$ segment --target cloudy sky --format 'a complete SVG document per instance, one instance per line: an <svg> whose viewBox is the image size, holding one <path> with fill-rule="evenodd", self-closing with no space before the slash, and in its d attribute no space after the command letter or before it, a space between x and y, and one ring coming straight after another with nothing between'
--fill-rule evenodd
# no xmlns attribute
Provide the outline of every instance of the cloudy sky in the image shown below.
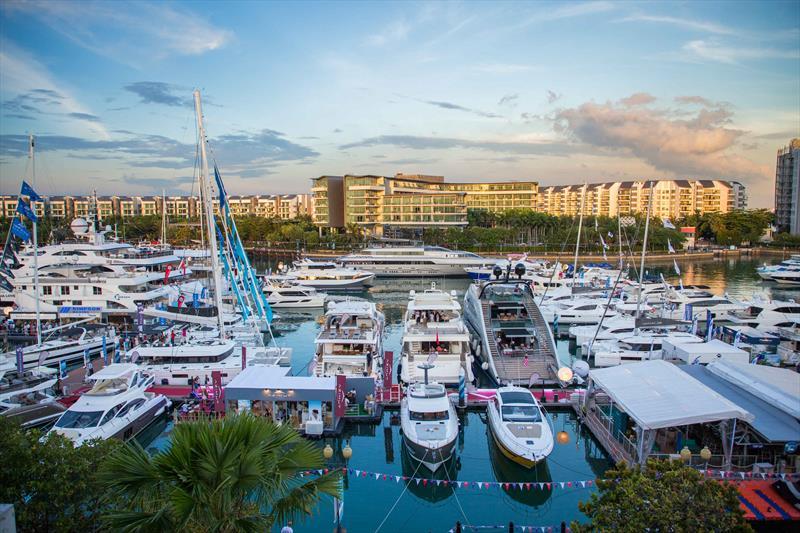
<svg viewBox="0 0 800 533"><path fill-rule="evenodd" d="M800 134L800 2L685 2L439 3L118 2L7 0L0 4L0 191L13 193L26 169L26 135L37 134L37 186L42 193L152 194L166 187L168 194L193 191L196 131L190 92L202 89L210 144L232 194L306 192L311 178L323 174L421 172L463 181L531 179L551 184L662 177L738 179L749 186L750 205L771 207L776 149Z"/></svg>

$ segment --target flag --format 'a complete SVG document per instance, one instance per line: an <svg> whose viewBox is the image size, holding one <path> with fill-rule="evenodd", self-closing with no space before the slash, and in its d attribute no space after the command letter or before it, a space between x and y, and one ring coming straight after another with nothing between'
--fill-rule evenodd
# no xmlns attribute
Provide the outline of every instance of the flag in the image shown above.
<svg viewBox="0 0 800 533"><path fill-rule="evenodd" d="M5 260L4 256L0 262L0 272L1 272L10 278L14 280L15 276L10 268L5 261Z"/></svg>
<svg viewBox="0 0 800 533"><path fill-rule="evenodd" d="M671 254L677 253L676 252L674 248L671 244L670 239L668 239L668 252Z"/></svg>
<svg viewBox="0 0 800 533"><path fill-rule="evenodd" d="M663 227L669 229L677 229L671 222L668 218L664 218L663 220L662 218Z"/></svg>
<svg viewBox="0 0 800 533"><path fill-rule="evenodd" d="M62 359L59 363L59 378L62 379L66 379L68 375L67 369L67 365L66 360Z"/></svg>
<svg viewBox="0 0 800 533"><path fill-rule="evenodd" d="M183 294L182 294L178 297L177 302L177 307L180 309L182 306L184 302L185 298Z"/></svg>
<svg viewBox="0 0 800 533"><path fill-rule="evenodd" d="M110 362L107 347L107 340L105 335L103 335L101 341L102 339L102 354L104 365L104 366L108 366Z"/></svg>
<svg viewBox="0 0 800 533"><path fill-rule="evenodd" d="M436 332L436 336L435 341L437 346L439 346L440 343L439 338L439 333L438 328L437 326Z"/></svg>
<svg viewBox="0 0 800 533"><path fill-rule="evenodd" d="M713 336L713 317L711 311L707 309L706 318L706 328L707 326L706 335L706 341L710 341Z"/></svg>
<svg viewBox="0 0 800 533"><path fill-rule="evenodd" d="M556 336L558 333L558 328L559 316L557 315L555 315L553 323L553 331Z"/></svg>
<svg viewBox="0 0 800 533"><path fill-rule="evenodd" d="M167 265L165 269L165 275L164 282L166 285L169 281L169 277L171 270L171 265Z"/></svg>
<svg viewBox="0 0 800 533"><path fill-rule="evenodd" d="M613 232L609 231L608 230L607 235L609 238L613 238L614 236Z"/></svg>
<svg viewBox="0 0 800 533"><path fill-rule="evenodd" d="M11 233L15 236L19 238L24 241L28 241L31 239L31 235L29 231L25 227L21 220L16 218L12 221L11 228Z"/></svg>
<svg viewBox="0 0 800 533"><path fill-rule="evenodd" d="M18 374L22 374L24 370L24 358L23 349L21 345L16 348L16 366Z"/></svg>
<svg viewBox="0 0 800 533"><path fill-rule="evenodd" d="M698 322L698 318L695 316L693 316L692 319L691 333L695 335L697 334Z"/></svg>
<svg viewBox="0 0 800 533"><path fill-rule="evenodd" d="M12 292L14 291L14 287L5 277L1 276L0 277L0 288L1 288L7 292Z"/></svg>
<svg viewBox="0 0 800 533"><path fill-rule="evenodd" d="M182 271L182 275L186 276L186 265L185 258L182 258L178 268Z"/></svg>
<svg viewBox="0 0 800 533"><path fill-rule="evenodd" d="M681 272L679 267L675 259L673 259L673 262L675 273L680 276Z"/></svg>
<svg viewBox="0 0 800 533"><path fill-rule="evenodd" d="M529 359L527 355L526 354L523 360L523 365L524 367L528 367L529 363Z"/></svg>
<svg viewBox="0 0 800 533"><path fill-rule="evenodd" d="M16 212L24 216L30 220L35 223L39 220L37 216L31 207L20 198L19 197L17 205Z"/></svg>
<svg viewBox="0 0 800 533"><path fill-rule="evenodd" d="M735 335L733 344L734 348L739 348L741 342L741 338L742 334L741 331L737 331Z"/></svg>
<svg viewBox="0 0 800 533"><path fill-rule="evenodd" d="M23 196L28 196L32 202L39 202L43 200L26 181L22 181L21 194Z"/></svg>

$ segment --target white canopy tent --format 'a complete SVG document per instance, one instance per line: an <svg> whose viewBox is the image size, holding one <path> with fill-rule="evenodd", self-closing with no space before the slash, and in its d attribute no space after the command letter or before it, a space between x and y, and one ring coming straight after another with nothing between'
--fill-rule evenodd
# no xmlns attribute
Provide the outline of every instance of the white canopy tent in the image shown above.
<svg viewBox="0 0 800 533"><path fill-rule="evenodd" d="M735 432L735 421L732 426L726 421L739 419L752 422L754 416L670 363L660 359L589 371L589 392L586 396L587 401L594 396L594 390L601 389L637 424L637 454L640 463L645 462L654 442L656 430L660 429L715 422L722 422L723 436ZM725 437L722 444L729 458L731 450Z"/></svg>

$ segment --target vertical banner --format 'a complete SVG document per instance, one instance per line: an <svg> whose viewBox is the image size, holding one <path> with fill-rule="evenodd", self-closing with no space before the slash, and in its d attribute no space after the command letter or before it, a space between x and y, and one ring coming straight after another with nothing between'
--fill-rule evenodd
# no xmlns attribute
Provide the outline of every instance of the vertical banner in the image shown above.
<svg viewBox="0 0 800 533"><path fill-rule="evenodd" d="M144 326L143 317L143 305L141 304L137 304L137 321L138 331L140 334L143 333L143 324Z"/></svg>
<svg viewBox="0 0 800 533"><path fill-rule="evenodd" d="M83 358L84 368L88 369L90 365L90 360L89 353L88 349L84 349L83 356Z"/></svg>
<svg viewBox="0 0 800 533"><path fill-rule="evenodd" d="M193 293L192 296L192 304L193 308L197 308L200 306L199 297L198 293Z"/></svg>
<svg viewBox="0 0 800 533"><path fill-rule="evenodd" d="M392 385L393 359L393 351L385 351L383 359L383 389L390 389Z"/></svg>
<svg viewBox="0 0 800 533"><path fill-rule="evenodd" d="M59 378L62 379L66 379L68 374L67 369L67 365L66 360L62 359L59 363L59 371L60 369Z"/></svg>
<svg viewBox="0 0 800 533"><path fill-rule="evenodd" d="M24 356L23 349L20 345L16 349L16 365L18 374L22 374L24 370Z"/></svg>
<svg viewBox="0 0 800 533"><path fill-rule="evenodd" d="M346 376L343 374L337 374L336 377L335 402L334 413L335 420L341 418L345 415L346 409L345 395L346 381Z"/></svg>
<svg viewBox="0 0 800 533"><path fill-rule="evenodd" d="M119 363L121 358L120 349L120 341L118 337L116 337L114 343L114 355L113 359L114 363Z"/></svg>
<svg viewBox="0 0 800 533"><path fill-rule="evenodd" d="M223 392L222 389L222 371L212 371L212 383L214 394L214 412L220 413L224 411L224 404L222 396Z"/></svg>
<svg viewBox="0 0 800 533"><path fill-rule="evenodd" d="M103 335L101 341L102 339L102 350L104 366L108 366L110 362L109 360L109 356L107 346L107 340L105 335Z"/></svg>
<svg viewBox="0 0 800 533"><path fill-rule="evenodd" d="M243 344L242 349L242 353L241 366L242 370L245 370L247 365L247 348Z"/></svg>

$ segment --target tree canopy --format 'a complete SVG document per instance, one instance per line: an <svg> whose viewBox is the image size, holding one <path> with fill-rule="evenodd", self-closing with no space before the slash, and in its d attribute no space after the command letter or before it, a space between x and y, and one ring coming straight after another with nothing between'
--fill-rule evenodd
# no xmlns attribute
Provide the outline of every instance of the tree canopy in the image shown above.
<svg viewBox="0 0 800 533"><path fill-rule="evenodd" d="M643 467L628 467L624 462L606 472L603 479L597 481L598 492L592 494L588 501L579 503L579 508L587 517L588 521L582 524L572 523L572 530L578 532L601 531L652 531L675 532L714 531L752 531L739 507L738 492L733 484L704 478L702 474L678 461L651 460Z"/></svg>

